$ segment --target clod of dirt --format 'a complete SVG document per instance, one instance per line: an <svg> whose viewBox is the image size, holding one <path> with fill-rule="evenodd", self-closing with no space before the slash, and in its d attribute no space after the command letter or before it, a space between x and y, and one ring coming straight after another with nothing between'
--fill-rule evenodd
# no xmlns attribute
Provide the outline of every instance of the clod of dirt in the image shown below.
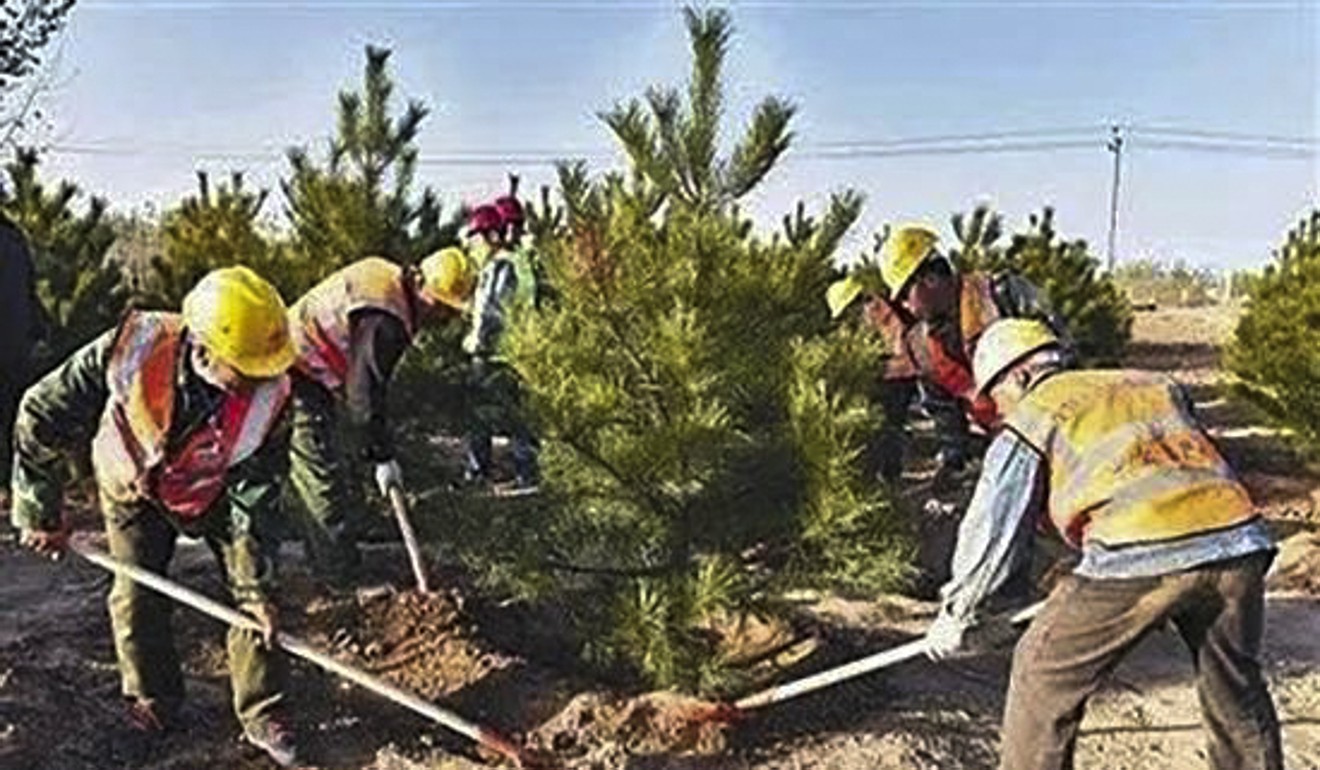
<svg viewBox="0 0 1320 770"><path fill-rule="evenodd" d="M557 715L529 735L528 744L533 750L552 753L572 767L588 768L596 766L611 767L628 755L683 754L713 755L725 748L725 724L705 717L711 713L711 703L671 692L653 692L633 698L620 698L597 693L588 693L577 696Z"/></svg>
<svg viewBox="0 0 1320 770"><path fill-rule="evenodd" d="M464 758L436 752L427 757L417 758L406 756L393 746L389 746L378 751L374 761L366 770L490 770L489 766L473 762Z"/></svg>
<svg viewBox="0 0 1320 770"><path fill-rule="evenodd" d="M1271 590L1300 591L1312 594L1320 593L1320 532L1301 532L1281 541L1269 585Z"/></svg>

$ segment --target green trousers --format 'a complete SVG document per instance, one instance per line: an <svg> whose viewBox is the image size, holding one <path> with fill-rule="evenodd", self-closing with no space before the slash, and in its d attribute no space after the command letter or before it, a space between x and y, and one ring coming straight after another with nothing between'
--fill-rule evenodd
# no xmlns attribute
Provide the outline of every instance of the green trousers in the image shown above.
<svg viewBox="0 0 1320 770"><path fill-rule="evenodd" d="M168 714L176 713L184 697L184 681L170 623L174 601L117 574L108 600L109 612L125 698L154 700ZM244 728L260 724L278 709L285 697L286 662L281 652L266 649L258 633L231 628L226 641L235 714ZM148 503L121 507L107 502L103 505L110 554L117 559L165 575L172 559L179 531L158 508ZM198 531L214 554L227 581L232 560L251 558L236 547L227 529L227 517L216 513L206 515Z"/></svg>
<svg viewBox="0 0 1320 770"><path fill-rule="evenodd" d="M339 407L333 394L317 382L295 374L293 378L292 410L292 431L290 447L290 479L303 505L293 506L311 564L321 577L338 582L348 581L361 562L356 543L361 526L364 504L356 464L352 462L352 452L344 450L347 432L341 429Z"/></svg>

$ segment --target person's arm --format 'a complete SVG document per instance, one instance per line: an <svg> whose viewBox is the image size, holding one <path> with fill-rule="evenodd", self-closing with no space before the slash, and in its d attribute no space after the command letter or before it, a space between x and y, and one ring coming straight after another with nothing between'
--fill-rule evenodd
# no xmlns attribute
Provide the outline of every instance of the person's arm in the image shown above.
<svg viewBox="0 0 1320 770"><path fill-rule="evenodd" d="M974 624L982 607L1029 559L1033 540L1034 524L1044 505L1044 462L1036 451L1010 430L1000 432L987 451L980 480L960 526L951 568L951 578L941 589L941 612L965 627Z"/></svg>
<svg viewBox="0 0 1320 770"><path fill-rule="evenodd" d="M393 446L389 427L387 409L388 384L399 361L411 342L407 329L397 317L381 311L365 310L353 314L351 321L350 361L345 386L347 411L350 424L365 437L364 451L367 459L375 463L387 462L393 458Z"/></svg>
<svg viewBox="0 0 1320 770"><path fill-rule="evenodd" d="M28 389L22 398L14 428L14 451L11 484L11 521L20 530L53 531L61 527L61 501L67 474L67 453L94 434L108 397L106 378L107 363L118 333L117 328L107 332L74 353L64 362Z"/></svg>
<svg viewBox="0 0 1320 770"><path fill-rule="evenodd" d="M289 429L288 408L261 448L228 471L226 494L229 505L229 528L232 550L226 564L230 588L234 601L242 606L268 604L274 578L274 557L279 542L276 530L280 517L281 485L288 468Z"/></svg>

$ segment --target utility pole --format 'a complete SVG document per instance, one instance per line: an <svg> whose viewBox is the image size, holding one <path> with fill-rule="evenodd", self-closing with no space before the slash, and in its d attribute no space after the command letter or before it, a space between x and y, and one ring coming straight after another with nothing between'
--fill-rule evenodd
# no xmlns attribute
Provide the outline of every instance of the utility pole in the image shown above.
<svg viewBox="0 0 1320 770"><path fill-rule="evenodd" d="M1124 140L1119 125L1112 125L1111 130L1111 136L1107 144L1107 149L1114 155L1108 240L1108 272L1113 273L1115 266L1115 252L1117 232L1117 222L1120 182L1122 149Z"/></svg>

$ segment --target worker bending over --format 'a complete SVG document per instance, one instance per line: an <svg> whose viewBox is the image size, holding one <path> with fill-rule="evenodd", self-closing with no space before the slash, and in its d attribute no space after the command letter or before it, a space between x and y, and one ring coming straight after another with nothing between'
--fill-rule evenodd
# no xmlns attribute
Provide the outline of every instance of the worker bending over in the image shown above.
<svg viewBox="0 0 1320 770"><path fill-rule="evenodd" d="M1001 767L1005 770L1052 770L1072 767L1078 728L1087 700L1105 677L1146 634L1171 620L1191 653L1209 745L1209 766L1215 770L1280 770L1282 765L1278 719L1258 663L1264 622L1264 579L1275 552L1271 536L1233 472L1199 425L1181 387L1167 376L1134 370L1069 370L1058 337L1041 322L1014 319L995 322L984 332L975 355L976 395L992 398L1005 426L989 447L975 493L960 529L950 580L941 591L942 607L926 638L936 659L962 650L987 601L1028 559L1038 518L1046 517L1068 544L1082 552L1079 566L1056 586L1016 648L1004 717Z"/></svg>
<svg viewBox="0 0 1320 770"><path fill-rule="evenodd" d="M92 463L111 556L159 574L166 574L180 532L203 539L219 560L234 602L263 625L265 634L231 627L227 645L234 709L247 739L285 767L297 761L294 737L283 718L286 662L272 645L277 626L268 528L275 516L288 447L282 419L291 384L285 372L294 359L285 305L274 288L246 267L231 267L210 272L185 297L181 313L129 312L117 326L86 345L25 392L18 412L12 480L12 518L24 544L40 553L59 555L69 534L60 509L68 459L90 439ZM171 603L163 596L117 574L109 596L110 619L130 724L138 730L157 733L175 724L184 696L184 682L171 630Z"/></svg>

